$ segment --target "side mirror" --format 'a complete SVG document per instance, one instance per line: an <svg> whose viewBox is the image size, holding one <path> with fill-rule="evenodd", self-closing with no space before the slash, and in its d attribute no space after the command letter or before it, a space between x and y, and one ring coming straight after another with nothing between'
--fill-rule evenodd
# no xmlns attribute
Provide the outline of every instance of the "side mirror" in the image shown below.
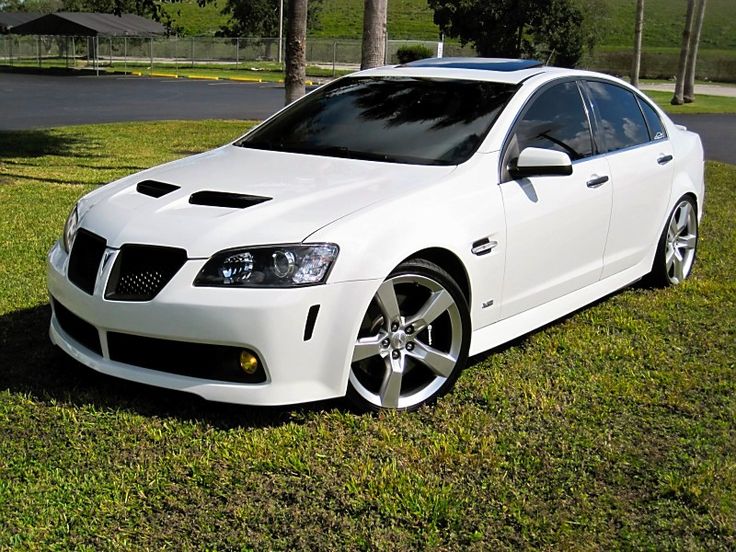
<svg viewBox="0 0 736 552"><path fill-rule="evenodd" d="M561 175L571 175L573 171L571 160L567 153L551 150L531 147L527 147L522 151L518 157L510 162L508 170L510 175L514 178L520 178L534 176Z"/></svg>

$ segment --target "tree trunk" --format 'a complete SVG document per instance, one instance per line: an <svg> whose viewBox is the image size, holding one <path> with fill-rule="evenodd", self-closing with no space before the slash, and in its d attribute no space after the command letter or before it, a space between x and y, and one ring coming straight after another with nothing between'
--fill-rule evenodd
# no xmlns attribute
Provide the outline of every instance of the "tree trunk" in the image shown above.
<svg viewBox="0 0 736 552"><path fill-rule="evenodd" d="M630 83L637 88L639 87L639 79L641 59L643 26L644 20L644 0L637 0L636 9L635 34L634 47Z"/></svg>
<svg viewBox="0 0 736 552"><path fill-rule="evenodd" d="M305 95L306 51L306 34L307 22L308 0L288 0L288 18L285 59L285 105L287 105Z"/></svg>
<svg viewBox="0 0 736 552"><path fill-rule="evenodd" d="M680 56L677 75L674 95L671 101L671 105L682 105L684 102L684 84L687 60L690 48L690 39L693 27L694 5L696 0L687 0L687 10L685 22L685 26L683 31Z"/></svg>
<svg viewBox="0 0 736 552"><path fill-rule="evenodd" d="M385 64L386 31L387 11L387 0L365 0L364 5L364 13L362 46L361 69L366 69L381 66Z"/></svg>
<svg viewBox="0 0 736 552"><path fill-rule="evenodd" d="M686 68L684 82L683 98L685 103L689 103L693 102L695 96L694 91L695 71L700 38L701 34L705 10L706 0L696 0L697 4L696 13L690 43L689 54L686 63Z"/></svg>

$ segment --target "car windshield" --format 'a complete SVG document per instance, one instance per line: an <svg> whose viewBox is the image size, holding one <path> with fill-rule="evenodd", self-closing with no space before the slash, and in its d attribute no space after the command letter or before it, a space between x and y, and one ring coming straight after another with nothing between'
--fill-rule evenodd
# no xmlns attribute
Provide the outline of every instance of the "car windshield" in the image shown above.
<svg viewBox="0 0 736 552"><path fill-rule="evenodd" d="M514 85L492 82L446 79L391 77L348 77L336 81L316 91L239 140L236 145L249 148L400 163L431 165L455 165L466 161L477 149L505 105L517 89Z"/></svg>

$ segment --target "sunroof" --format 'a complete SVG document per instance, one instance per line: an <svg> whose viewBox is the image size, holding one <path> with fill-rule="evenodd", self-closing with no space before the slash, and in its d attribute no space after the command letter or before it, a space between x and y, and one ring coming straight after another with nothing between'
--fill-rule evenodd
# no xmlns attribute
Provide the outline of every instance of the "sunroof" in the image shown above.
<svg viewBox="0 0 736 552"><path fill-rule="evenodd" d="M536 60L516 59L490 58L473 58L451 57L449 58L431 58L414 61L403 65L403 67L451 68L466 69L486 70L508 72L544 66L542 62Z"/></svg>

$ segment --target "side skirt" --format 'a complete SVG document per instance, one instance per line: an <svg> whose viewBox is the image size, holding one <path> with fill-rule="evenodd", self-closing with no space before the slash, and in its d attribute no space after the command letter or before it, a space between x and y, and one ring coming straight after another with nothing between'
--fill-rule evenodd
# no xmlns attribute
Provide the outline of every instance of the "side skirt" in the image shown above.
<svg viewBox="0 0 736 552"><path fill-rule="evenodd" d="M474 331L471 337L470 356L478 354L499 346L528 333L573 312L639 280L651 269L652 260L648 255L645 260L637 265L576 291L534 308Z"/></svg>

